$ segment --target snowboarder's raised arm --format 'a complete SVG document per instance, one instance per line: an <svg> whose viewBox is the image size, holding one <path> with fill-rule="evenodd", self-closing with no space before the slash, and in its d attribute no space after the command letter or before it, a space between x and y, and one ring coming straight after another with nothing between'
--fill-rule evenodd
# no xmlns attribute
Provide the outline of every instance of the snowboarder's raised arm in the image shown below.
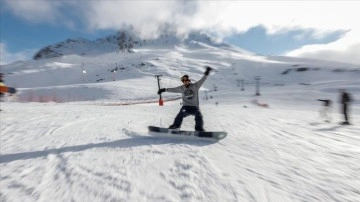
<svg viewBox="0 0 360 202"><path fill-rule="evenodd" d="M195 88L200 88L202 86L206 79L212 69L211 67L207 66L206 65L206 70L203 77L198 81L193 84L197 87Z"/></svg>
<svg viewBox="0 0 360 202"><path fill-rule="evenodd" d="M159 89L158 93L159 95L164 92L177 93L182 93L182 86L177 86L179 87L171 88L163 88Z"/></svg>
<svg viewBox="0 0 360 202"><path fill-rule="evenodd" d="M164 89L167 91L165 92L176 93L182 93L182 87L184 86L180 86L172 88L168 88Z"/></svg>
<svg viewBox="0 0 360 202"><path fill-rule="evenodd" d="M203 77L198 81L193 84L195 85L197 89L201 87L205 81L207 77L207 75L203 75Z"/></svg>

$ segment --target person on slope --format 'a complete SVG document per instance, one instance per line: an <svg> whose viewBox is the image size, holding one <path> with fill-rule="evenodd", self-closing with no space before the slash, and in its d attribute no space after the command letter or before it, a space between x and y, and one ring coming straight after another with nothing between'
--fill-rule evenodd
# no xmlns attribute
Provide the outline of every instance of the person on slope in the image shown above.
<svg viewBox="0 0 360 202"><path fill-rule="evenodd" d="M323 104L323 108L319 111L320 115L320 117L321 117L325 118L325 122L328 122L328 124L331 120L331 116L329 115L331 108L331 100L329 99L317 99L317 101L321 101Z"/></svg>
<svg viewBox="0 0 360 202"><path fill-rule="evenodd" d="M3 81L4 74L2 73L0 73L0 101L2 101L2 97L6 94L4 93L8 93L12 94L16 93L16 89L12 87L9 87L4 84L4 79Z"/></svg>
<svg viewBox="0 0 360 202"><path fill-rule="evenodd" d="M4 101L3 100L3 96L4 98L5 93L9 93L12 94L16 93L16 89L12 87L9 87L4 84L4 79L3 81L4 74L2 73L0 73L0 102ZM2 110L0 107L0 111L2 111ZM1 107L1 104L0 106Z"/></svg>
<svg viewBox="0 0 360 202"><path fill-rule="evenodd" d="M343 111L345 121L340 124L346 125L349 125L350 123L349 124L348 111L348 106L352 100L352 99L349 93L344 89L340 89L339 92L340 90L340 102L342 105L342 113Z"/></svg>
<svg viewBox="0 0 360 202"><path fill-rule="evenodd" d="M3 78L3 73L0 73L0 101L2 101L2 97L4 96L5 88L5 86Z"/></svg>
<svg viewBox="0 0 360 202"><path fill-rule="evenodd" d="M173 123L168 129L177 129L181 127L182 122L184 118L190 115L195 116L195 131L205 131L203 127L203 118L199 108L199 95L198 91L205 81L207 77L212 69L208 66L206 66L206 70L203 77L198 81L192 84L188 75L181 76L181 80L184 85L173 88L163 88L159 89L158 94L165 92L178 93L182 93L183 106L182 106Z"/></svg>

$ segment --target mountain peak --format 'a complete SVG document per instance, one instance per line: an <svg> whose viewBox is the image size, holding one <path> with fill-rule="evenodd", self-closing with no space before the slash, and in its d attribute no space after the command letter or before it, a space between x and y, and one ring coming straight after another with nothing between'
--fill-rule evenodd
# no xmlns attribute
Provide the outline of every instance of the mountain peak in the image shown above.
<svg viewBox="0 0 360 202"><path fill-rule="evenodd" d="M99 54L109 52L129 52L133 53L133 49L138 47L151 46L173 46L183 44L187 45L195 42L199 42L204 43L208 45L213 46L226 45L217 43L208 36L207 35L195 32L189 34L184 38L179 37L174 33L165 32L157 38L153 39L143 39L139 37L133 32L126 30L120 30L114 34L103 38L98 39L93 41L81 38L73 39L68 39L64 41L51 45L45 47L41 49L34 55L33 59L36 60L48 58L60 57L64 55L68 55L72 54L79 55L86 55Z"/></svg>

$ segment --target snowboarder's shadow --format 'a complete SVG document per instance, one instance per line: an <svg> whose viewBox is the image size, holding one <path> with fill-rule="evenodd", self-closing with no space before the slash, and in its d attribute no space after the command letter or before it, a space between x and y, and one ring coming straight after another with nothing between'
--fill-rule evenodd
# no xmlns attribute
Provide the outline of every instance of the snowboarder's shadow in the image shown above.
<svg viewBox="0 0 360 202"><path fill-rule="evenodd" d="M4 154L0 155L0 163L7 163L12 162L18 160L25 160L46 157L51 154L60 154L68 152L79 152L96 148L131 148L144 146L149 145L154 145L177 144L184 144L198 146L205 146L210 144L217 143L212 141L202 141L186 140L182 139L182 140L166 138L156 138L149 136L138 136L134 137L131 137L124 139L117 140L109 142L93 143L82 145L78 145L59 148L51 149L47 149L40 151L34 151L18 153L8 154Z"/></svg>
<svg viewBox="0 0 360 202"><path fill-rule="evenodd" d="M316 130L314 131L333 131L338 130L336 129L343 127L341 125L339 126L333 126L325 128L314 129Z"/></svg>
<svg viewBox="0 0 360 202"><path fill-rule="evenodd" d="M323 124L322 122L310 122L309 124L313 126L315 126Z"/></svg>

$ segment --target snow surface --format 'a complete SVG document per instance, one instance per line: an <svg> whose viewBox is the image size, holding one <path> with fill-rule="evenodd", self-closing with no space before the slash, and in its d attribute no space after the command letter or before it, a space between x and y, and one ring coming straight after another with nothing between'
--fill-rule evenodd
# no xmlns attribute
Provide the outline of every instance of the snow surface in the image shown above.
<svg viewBox="0 0 360 202"><path fill-rule="evenodd" d="M227 201L317 201L360 201L360 79L360 66L284 57L269 57L193 42L193 46L178 45L171 48L154 48L144 47L131 53L111 53L88 56L69 55L59 58L20 62L0 67L8 85L18 87L17 96L6 97L1 105L0 201ZM181 107L178 94L163 93L165 101L164 106L158 106L157 83L154 76L161 73L161 87L173 87L181 85L179 78L184 74L189 74L193 82L201 78L206 64L215 68L200 91L200 103L207 131L227 131L229 136L218 142L203 139L156 135L147 131L147 126L152 125L168 127ZM356 100L349 106L352 125L343 126L338 123L344 120L340 112L338 88L346 88ZM332 100L331 122L327 124L319 114L321 104L319 98ZM260 96L255 96L254 76L261 76ZM194 121L191 117L185 119L181 129L194 129ZM239 85L240 78L245 80L244 92ZM297 68L308 68L304 72Z"/></svg>

